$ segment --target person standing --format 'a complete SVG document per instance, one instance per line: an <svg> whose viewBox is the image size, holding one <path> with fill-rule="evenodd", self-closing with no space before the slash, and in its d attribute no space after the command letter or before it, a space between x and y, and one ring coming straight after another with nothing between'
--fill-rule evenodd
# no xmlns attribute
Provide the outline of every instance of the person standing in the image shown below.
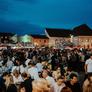
<svg viewBox="0 0 92 92"><path fill-rule="evenodd" d="M51 86L51 91L49 92L55 92L55 81L53 77L49 76L49 72L47 70L43 70L42 75L43 78L46 79Z"/></svg>
<svg viewBox="0 0 92 92"><path fill-rule="evenodd" d="M27 73L23 72L25 73L22 73L22 77L24 80L24 84L26 92L32 92L32 82L31 78L28 77Z"/></svg>
<svg viewBox="0 0 92 92"><path fill-rule="evenodd" d="M92 92L92 74L88 75L87 79L84 81L83 86L83 92Z"/></svg>
<svg viewBox="0 0 92 92"><path fill-rule="evenodd" d="M14 83L12 75L8 74L8 75L5 82L6 88L6 92L17 92L17 88L15 84Z"/></svg>
<svg viewBox="0 0 92 92"><path fill-rule="evenodd" d="M92 74L92 54L91 54L89 59L87 59L85 63L85 68L84 66L85 70L86 77L85 80L89 74Z"/></svg>
<svg viewBox="0 0 92 92"><path fill-rule="evenodd" d="M71 75L70 73L70 80L65 83L67 87L69 87L72 91L73 92L82 92L80 86L80 84L78 82L78 76L76 74L72 73Z"/></svg>
<svg viewBox="0 0 92 92"><path fill-rule="evenodd" d="M38 69L36 67L36 63L34 61L30 61L32 62L29 62L29 66L28 73L33 80L39 79Z"/></svg>
<svg viewBox="0 0 92 92"><path fill-rule="evenodd" d="M66 86L64 82L64 78L61 76L59 77L58 77L56 82L55 85L55 92L61 92L62 89Z"/></svg>

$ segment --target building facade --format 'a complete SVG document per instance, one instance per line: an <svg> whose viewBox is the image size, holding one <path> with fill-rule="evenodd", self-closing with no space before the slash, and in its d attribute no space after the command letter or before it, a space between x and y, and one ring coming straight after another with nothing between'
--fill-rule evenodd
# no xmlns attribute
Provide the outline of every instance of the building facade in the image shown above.
<svg viewBox="0 0 92 92"><path fill-rule="evenodd" d="M10 33L0 33L0 43L5 43L3 44L12 43L13 42L11 38L14 34Z"/></svg>
<svg viewBox="0 0 92 92"><path fill-rule="evenodd" d="M42 46L48 46L49 40L49 38L45 35L31 35L32 42L34 45L35 46L41 47Z"/></svg>
<svg viewBox="0 0 92 92"><path fill-rule="evenodd" d="M81 25L77 27L76 26L73 30L73 32L74 38L73 36L74 41L73 42L78 46L85 48L92 48L92 32L91 28L89 28L86 24L82 24L84 25Z"/></svg>
<svg viewBox="0 0 92 92"><path fill-rule="evenodd" d="M52 47L59 48L63 49L67 43L71 42L71 31L70 30L60 29L46 29L46 31L45 32L49 39L49 47Z"/></svg>
<svg viewBox="0 0 92 92"><path fill-rule="evenodd" d="M46 29L46 31L45 32L49 39L49 45L50 47L53 46L57 48L64 48L64 46L68 45L66 46L72 45L73 42L73 46L76 46L84 48L92 48L92 29L87 26L89 25L84 24L82 25L81 25L77 27L76 27L72 30L58 29Z"/></svg>

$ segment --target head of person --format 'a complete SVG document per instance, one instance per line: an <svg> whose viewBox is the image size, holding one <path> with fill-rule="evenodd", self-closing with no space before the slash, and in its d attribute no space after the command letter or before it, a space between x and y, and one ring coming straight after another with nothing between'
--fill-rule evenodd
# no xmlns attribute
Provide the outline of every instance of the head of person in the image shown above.
<svg viewBox="0 0 92 92"><path fill-rule="evenodd" d="M92 82L92 74L88 74L88 81L91 82Z"/></svg>
<svg viewBox="0 0 92 92"><path fill-rule="evenodd" d="M26 92L26 90L24 82L22 82L19 86L18 92Z"/></svg>
<svg viewBox="0 0 92 92"><path fill-rule="evenodd" d="M36 64L36 62L34 61L30 61L28 64L29 66L34 67Z"/></svg>
<svg viewBox="0 0 92 92"><path fill-rule="evenodd" d="M61 72L61 70L59 66L56 71L59 73Z"/></svg>
<svg viewBox="0 0 92 92"><path fill-rule="evenodd" d="M32 83L33 90L31 91L33 92L50 92L50 86L48 82L46 82L48 81L42 78L41 78L37 80L34 80Z"/></svg>
<svg viewBox="0 0 92 92"><path fill-rule="evenodd" d="M4 72L2 76L5 81L6 79L7 78L9 73L8 72Z"/></svg>
<svg viewBox="0 0 92 92"><path fill-rule="evenodd" d="M69 87L65 87L60 91L63 92L72 92L72 91Z"/></svg>
<svg viewBox="0 0 92 92"><path fill-rule="evenodd" d="M15 62L18 67L21 63L22 62L18 59L16 59Z"/></svg>
<svg viewBox="0 0 92 92"><path fill-rule="evenodd" d="M20 75L19 71L15 69L13 72L13 74L16 78Z"/></svg>
<svg viewBox="0 0 92 92"><path fill-rule="evenodd" d="M42 75L43 78L46 78L48 75L48 71L47 70L43 70Z"/></svg>
<svg viewBox="0 0 92 92"><path fill-rule="evenodd" d="M5 83L7 87L12 84L14 84L13 78L12 75L8 74L7 78L6 79Z"/></svg>
<svg viewBox="0 0 92 92"><path fill-rule="evenodd" d="M78 82L78 76L76 74L72 73L71 73L69 77L70 77L70 82L74 84Z"/></svg>
<svg viewBox="0 0 92 92"><path fill-rule="evenodd" d="M57 84L58 86L62 85L63 82L64 84L64 77L60 76L57 78Z"/></svg>
<svg viewBox="0 0 92 92"><path fill-rule="evenodd" d="M85 85L85 89L83 89L83 92L92 92L92 83L89 83L86 87Z"/></svg>
<svg viewBox="0 0 92 92"><path fill-rule="evenodd" d="M92 59L92 54L90 54L90 58Z"/></svg>
<svg viewBox="0 0 92 92"><path fill-rule="evenodd" d="M29 77L27 73L25 72L21 74L21 75L24 80L28 78Z"/></svg>

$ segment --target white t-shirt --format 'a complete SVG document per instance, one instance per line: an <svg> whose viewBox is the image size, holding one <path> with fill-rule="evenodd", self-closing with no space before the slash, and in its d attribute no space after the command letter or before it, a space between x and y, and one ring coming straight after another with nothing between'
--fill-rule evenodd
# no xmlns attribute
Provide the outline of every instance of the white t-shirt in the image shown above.
<svg viewBox="0 0 92 92"><path fill-rule="evenodd" d="M20 66L13 66L11 72L13 73L14 70L18 70L19 71L20 70Z"/></svg>
<svg viewBox="0 0 92 92"><path fill-rule="evenodd" d="M23 72L27 72L27 67L25 67L22 65L20 65L20 71L21 75Z"/></svg>
<svg viewBox="0 0 92 92"><path fill-rule="evenodd" d="M88 73L92 73L92 59L88 59L88 61L87 59L85 63L87 66L87 71Z"/></svg>
<svg viewBox="0 0 92 92"><path fill-rule="evenodd" d="M13 62L8 60L7 65L7 66L9 69L13 67Z"/></svg>
<svg viewBox="0 0 92 92"><path fill-rule="evenodd" d="M28 66L28 64L30 61L30 59L28 59L25 61L25 65Z"/></svg>
<svg viewBox="0 0 92 92"><path fill-rule="evenodd" d="M13 78L14 84L15 84L23 82L23 80L20 74L17 79L13 74Z"/></svg>
<svg viewBox="0 0 92 92"><path fill-rule="evenodd" d="M55 81L53 77L47 76L46 79L51 86L52 92L54 91L55 92Z"/></svg>
<svg viewBox="0 0 92 92"><path fill-rule="evenodd" d="M63 83L59 86L58 87L57 83L55 83L55 92L61 92L61 91L65 86L65 84Z"/></svg>
<svg viewBox="0 0 92 92"><path fill-rule="evenodd" d="M31 78L34 79L38 79L39 77L38 71L36 67L32 67L28 69L28 74L30 74Z"/></svg>
<svg viewBox="0 0 92 92"><path fill-rule="evenodd" d="M38 72L41 72L43 67L41 63L37 63L36 66L38 70Z"/></svg>

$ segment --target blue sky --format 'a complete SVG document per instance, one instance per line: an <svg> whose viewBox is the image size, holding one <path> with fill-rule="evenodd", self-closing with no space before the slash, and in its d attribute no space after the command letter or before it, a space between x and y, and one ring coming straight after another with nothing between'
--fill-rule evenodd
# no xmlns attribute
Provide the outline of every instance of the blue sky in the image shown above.
<svg viewBox="0 0 92 92"><path fill-rule="evenodd" d="M22 33L26 34L26 32L31 33L44 33L44 28L63 28L70 29L81 24L88 24L92 29L92 0L0 0L0 30L1 32L8 31L6 32L15 31L13 32L18 33L22 34Z"/></svg>

